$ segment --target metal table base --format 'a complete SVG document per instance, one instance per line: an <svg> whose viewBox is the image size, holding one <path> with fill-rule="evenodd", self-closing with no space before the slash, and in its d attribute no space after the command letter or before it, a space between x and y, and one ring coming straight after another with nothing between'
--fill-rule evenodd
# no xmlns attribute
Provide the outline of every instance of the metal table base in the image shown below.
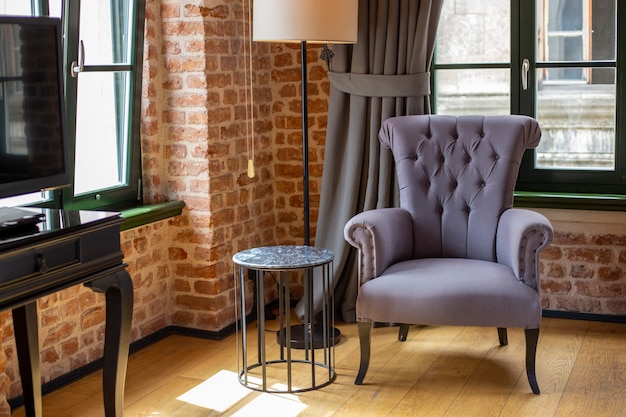
<svg viewBox="0 0 626 417"><path fill-rule="evenodd" d="M335 381L334 360L335 334L332 330L334 326L333 292L330 288L334 255L331 251L308 246L270 246L245 250L233 256L235 289L238 297L236 304L238 375L241 384L257 391L277 393L297 393L321 388ZM292 343L276 343L292 340L292 324L290 306L290 291L291 271L304 270L303 280L305 307L305 313L303 322L304 342L297 346ZM278 273L278 316L276 337L265 338L268 332L265 314L265 273ZM245 289L247 269L257 271L254 297L256 306L257 328L256 355L250 353L249 347L254 348L254 341L247 334L248 328ZM313 295L315 290L323 292L323 306L319 313L313 314Z"/></svg>

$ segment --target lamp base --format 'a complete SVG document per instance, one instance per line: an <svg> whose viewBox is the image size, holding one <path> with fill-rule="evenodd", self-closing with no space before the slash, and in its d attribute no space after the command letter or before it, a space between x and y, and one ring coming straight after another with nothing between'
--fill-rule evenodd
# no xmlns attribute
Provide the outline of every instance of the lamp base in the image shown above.
<svg viewBox="0 0 626 417"><path fill-rule="evenodd" d="M290 347L296 349L305 349L305 331L304 324L290 326L291 336ZM313 337L313 349L319 349L325 347L324 342L324 329L322 324L314 324L312 333ZM334 346L339 343L341 337L341 333L339 329L331 327L326 330L327 342L326 347ZM276 332L277 343L283 347L287 347L286 338L286 329Z"/></svg>

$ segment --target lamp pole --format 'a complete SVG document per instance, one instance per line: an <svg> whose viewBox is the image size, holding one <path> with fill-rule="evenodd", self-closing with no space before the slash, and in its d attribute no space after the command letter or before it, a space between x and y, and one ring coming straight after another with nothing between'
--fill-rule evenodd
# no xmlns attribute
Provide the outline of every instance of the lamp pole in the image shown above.
<svg viewBox="0 0 626 417"><path fill-rule="evenodd" d="M309 186L309 167L308 140L308 98L307 65L307 55L306 41L301 41L301 72L302 92L301 96L302 102L302 150L303 172L303 203L304 225L304 246L310 246L310 209Z"/></svg>
<svg viewBox="0 0 626 417"><path fill-rule="evenodd" d="M301 75L302 91L301 95L302 137L303 208L303 224L304 246L311 246L310 225L310 212L308 110L307 43L353 43L357 42L358 12L358 0L255 0L254 13L253 37L255 41L276 42L299 42L301 46ZM292 332L291 337L294 341L285 342L296 346L300 340L304 339L304 347L310 346L313 356L313 339L325 342L325 336L312 337L313 329L296 326L302 334L297 336ZM305 286L303 299L308 307L313 305L313 291ZM305 314L305 322L311 324L313 312L307 307ZM309 268L307 277L310 284L313 280L313 271ZM332 337L333 343L339 340L339 335ZM332 329L334 335L338 333L338 329ZM327 65L331 55L326 55ZM323 329L322 334L326 334L329 329Z"/></svg>

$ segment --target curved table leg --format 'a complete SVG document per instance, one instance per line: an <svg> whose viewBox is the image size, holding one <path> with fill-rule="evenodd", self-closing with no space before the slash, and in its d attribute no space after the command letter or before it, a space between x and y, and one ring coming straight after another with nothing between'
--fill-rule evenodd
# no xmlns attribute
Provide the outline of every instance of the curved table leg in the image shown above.
<svg viewBox="0 0 626 417"><path fill-rule="evenodd" d="M133 306L133 287L129 273L124 269L112 274L84 284L95 291L104 293L106 300L106 320L103 373L103 392L105 417L123 417L123 399L127 364L128 360Z"/></svg>

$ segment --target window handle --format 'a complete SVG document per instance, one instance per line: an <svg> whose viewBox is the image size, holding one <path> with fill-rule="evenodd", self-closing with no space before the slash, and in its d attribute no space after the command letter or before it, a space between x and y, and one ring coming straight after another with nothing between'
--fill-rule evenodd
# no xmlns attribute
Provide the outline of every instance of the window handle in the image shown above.
<svg viewBox="0 0 626 417"><path fill-rule="evenodd" d="M79 44L78 58L78 62L74 60L71 64L71 77L76 78L80 72L83 72L84 68L84 59L85 55L84 46L84 42L81 40Z"/></svg>
<svg viewBox="0 0 626 417"><path fill-rule="evenodd" d="M521 79L523 91L528 89L528 73L530 68L530 64L528 59L524 59L521 68Z"/></svg>

